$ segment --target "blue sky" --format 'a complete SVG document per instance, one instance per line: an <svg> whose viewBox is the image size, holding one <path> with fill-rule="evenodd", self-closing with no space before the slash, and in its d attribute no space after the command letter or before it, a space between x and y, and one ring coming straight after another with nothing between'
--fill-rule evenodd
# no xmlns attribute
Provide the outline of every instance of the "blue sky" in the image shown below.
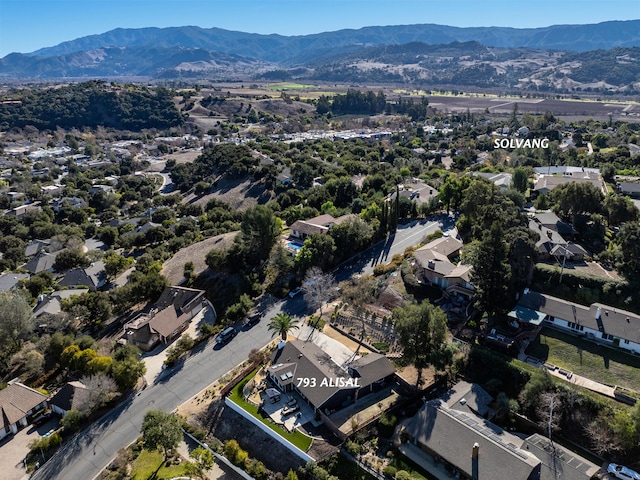
<svg viewBox="0 0 640 480"><path fill-rule="evenodd" d="M640 19L640 0L352 0L67 0L0 0L0 58L11 52L29 52L87 35L104 33L115 28L160 27L191 25L266 34L297 35L376 25L396 25L432 23L464 27L477 26L537 27L559 24L583 24L614 20Z"/></svg>

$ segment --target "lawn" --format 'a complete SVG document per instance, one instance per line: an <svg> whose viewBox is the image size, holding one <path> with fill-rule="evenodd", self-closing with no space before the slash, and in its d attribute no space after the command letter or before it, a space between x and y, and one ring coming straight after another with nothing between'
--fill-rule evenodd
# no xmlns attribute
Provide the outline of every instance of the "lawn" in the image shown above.
<svg viewBox="0 0 640 480"><path fill-rule="evenodd" d="M262 417L258 412L258 407L244 400L242 394L242 390L248 381L257 373L255 369L235 387L231 391L229 398L231 400L275 432L305 452L310 448L312 442L312 438L297 430L292 433L288 433L270 419Z"/></svg>
<svg viewBox="0 0 640 480"><path fill-rule="evenodd" d="M619 385L640 392L640 358L626 353L620 350L603 346L548 328L543 328L540 335L527 348L526 353L530 355L595 381L612 385Z"/></svg>
<svg viewBox="0 0 640 480"><path fill-rule="evenodd" d="M152 479L156 480L169 479L182 476L186 476L184 463L177 465L165 466L163 454L158 451L151 451L143 449L133 463L132 467L131 476L132 480L145 480Z"/></svg>

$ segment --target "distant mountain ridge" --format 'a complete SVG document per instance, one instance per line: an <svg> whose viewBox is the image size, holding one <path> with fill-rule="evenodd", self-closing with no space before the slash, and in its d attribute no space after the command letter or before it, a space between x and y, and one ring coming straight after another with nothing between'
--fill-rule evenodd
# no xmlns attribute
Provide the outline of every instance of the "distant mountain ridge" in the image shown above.
<svg viewBox="0 0 640 480"><path fill-rule="evenodd" d="M116 29L102 34L83 37L54 46L40 49L30 54L41 57L49 57L106 47L126 47L143 46L170 47L177 46L197 48L253 57L272 62L284 62L303 53L315 50L320 51L348 46L367 46L401 44L413 42L421 42L433 44L445 44L453 42L477 41L487 46L512 48L521 47L550 50L584 51L620 47L640 46L640 20L612 21L586 25L555 25L547 27L524 29L505 27L469 27L465 28L431 24L392 26L376 26L299 36L266 35L192 26L160 28Z"/></svg>
<svg viewBox="0 0 640 480"><path fill-rule="evenodd" d="M27 54L9 54L0 60L0 78L13 79L110 78L139 77L146 79L208 79L216 81L286 80L376 84L385 83L515 90L531 92L598 92L637 95L640 90L640 19L587 25L569 25L530 29L495 27L462 28L437 25L414 25L364 28L301 36L261 35L211 28L189 27L118 29L102 34L85 37Z"/></svg>

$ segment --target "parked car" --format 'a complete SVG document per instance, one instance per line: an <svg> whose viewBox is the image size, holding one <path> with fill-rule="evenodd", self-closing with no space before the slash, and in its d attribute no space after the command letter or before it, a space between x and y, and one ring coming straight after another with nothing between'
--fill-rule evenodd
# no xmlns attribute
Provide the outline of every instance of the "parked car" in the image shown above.
<svg viewBox="0 0 640 480"><path fill-rule="evenodd" d="M245 322L249 325L254 325L260 322L261 319L263 315L261 312L254 312L247 317L247 322Z"/></svg>
<svg viewBox="0 0 640 480"><path fill-rule="evenodd" d="M215 340L217 344L221 345L226 343L232 339L237 333L236 329L233 327L228 327L220 333L216 338Z"/></svg>
<svg viewBox="0 0 640 480"><path fill-rule="evenodd" d="M33 420L32 424L36 427L38 427L42 425L48 421L52 418L51 412L47 413L45 413L40 415Z"/></svg>
<svg viewBox="0 0 640 480"><path fill-rule="evenodd" d="M290 298L293 298L299 294L303 291L302 287L296 287L294 290L290 291L288 295L289 295Z"/></svg>
<svg viewBox="0 0 640 480"><path fill-rule="evenodd" d="M640 474L624 466L611 463L608 465L607 472L611 474L614 478L625 480L640 480Z"/></svg>

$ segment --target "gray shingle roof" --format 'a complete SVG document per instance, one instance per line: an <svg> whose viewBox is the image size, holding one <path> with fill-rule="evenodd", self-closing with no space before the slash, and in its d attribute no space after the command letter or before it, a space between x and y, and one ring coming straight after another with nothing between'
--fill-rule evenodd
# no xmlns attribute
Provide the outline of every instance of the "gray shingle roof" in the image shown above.
<svg viewBox="0 0 640 480"><path fill-rule="evenodd" d="M524 446L539 459L541 460L540 480L556 480L560 478L564 480L590 480L598 471L600 467L596 465L570 451L566 450L558 444L551 445L548 439L538 434L533 434L525 440Z"/></svg>
<svg viewBox="0 0 640 480"><path fill-rule="evenodd" d="M539 460L530 453L518 447L523 442L493 424L478 417L448 408L441 400L432 400L425 404L412 419L406 423L405 432L420 445L423 445L466 474L470 478L474 469L481 473L481 478L496 480L528 480L540 464ZM479 453L476 468L473 464L472 450L475 443L479 443Z"/></svg>
<svg viewBox="0 0 640 480"><path fill-rule="evenodd" d="M80 406L90 394L90 392L82 382L77 381L67 383L50 399L49 403L58 407L65 411L73 410L78 410Z"/></svg>
<svg viewBox="0 0 640 480"><path fill-rule="evenodd" d="M362 388L366 387L393 374L396 370L387 358L379 354L370 354L351 363L350 367L359 373L352 377L332 360L330 356L314 343L296 340L287 343L280 352L276 351L271 358L274 363L268 370L276 376L290 371L293 375L289 380L284 380L280 383L294 383L300 392L317 408L321 408L323 404L340 390ZM342 378L346 382L357 377L357 387L321 386L323 380ZM303 382L298 386L297 378L316 378L315 386L305 386Z"/></svg>
<svg viewBox="0 0 640 480"><path fill-rule="evenodd" d="M619 338L629 340L640 344L640 315L598 303L594 303L589 307L540 293L530 291L522 297L519 304L527 308L570 322L577 323L598 332L599 327L596 317L597 309L601 308L601 321L604 328L604 332Z"/></svg>

